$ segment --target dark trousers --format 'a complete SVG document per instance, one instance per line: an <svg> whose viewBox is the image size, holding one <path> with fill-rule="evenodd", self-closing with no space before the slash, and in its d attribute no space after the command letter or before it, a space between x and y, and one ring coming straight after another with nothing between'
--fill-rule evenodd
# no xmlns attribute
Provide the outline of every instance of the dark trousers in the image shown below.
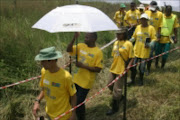
<svg viewBox="0 0 180 120"><path fill-rule="evenodd" d="M131 39L132 36L136 28L137 27L132 27L134 28L130 28L132 29L128 28L129 29L131 30L128 31L128 39Z"/></svg>
<svg viewBox="0 0 180 120"><path fill-rule="evenodd" d="M76 95L77 93L77 105L81 103L85 100L87 95L89 91L89 89L85 89L76 84L75 84L77 91ZM76 109L76 112L78 120L85 120L85 104L82 105Z"/></svg>
<svg viewBox="0 0 180 120"><path fill-rule="evenodd" d="M144 74L145 70L146 62L143 62L144 63L140 63L139 68L140 74ZM135 57L133 64L138 64L136 63L141 62L145 60L147 59L144 59ZM133 69L133 72L135 72L135 75L137 73L136 66L131 68Z"/></svg>
<svg viewBox="0 0 180 120"><path fill-rule="evenodd" d="M140 63L139 68L140 73L139 71L140 75L139 85L143 85L143 78L145 70L146 62L142 63ZM136 69L136 65L135 67L132 67L131 71L132 69L131 74L132 83L135 83L135 79L137 71ZM145 59L137 58L135 57L133 64L135 64L142 61L147 60Z"/></svg>

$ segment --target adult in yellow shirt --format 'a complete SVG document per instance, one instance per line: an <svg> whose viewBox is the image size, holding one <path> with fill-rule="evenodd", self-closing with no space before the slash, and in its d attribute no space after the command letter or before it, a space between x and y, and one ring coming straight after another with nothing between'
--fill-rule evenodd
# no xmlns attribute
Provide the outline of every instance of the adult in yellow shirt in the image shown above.
<svg viewBox="0 0 180 120"><path fill-rule="evenodd" d="M163 14L162 26L161 31L161 37L158 43L157 44L156 55L157 55L170 50L170 46L171 42L177 43L177 36L179 24L177 16L174 14L172 14L172 6L168 5L169 6L166 6L165 10L165 14ZM162 61L161 68L164 68L165 64L167 60L168 54L166 54L162 56ZM158 62L159 58L156 58L156 62L155 64L157 68L158 66ZM174 32L174 40L171 40L171 38L173 34Z"/></svg>
<svg viewBox="0 0 180 120"><path fill-rule="evenodd" d="M163 16L162 12L158 11L157 8L158 8L157 3L156 1L152 1L150 4L149 10L148 10L144 12L148 15L149 19L149 24L153 26L154 27L156 31L156 35L159 40L160 38L160 33L162 25L162 16ZM149 74L151 66L152 60L151 60L147 62L147 75ZM151 48L150 58L151 57L153 57L153 52L154 52L156 48ZM155 43L155 47L157 47L157 43Z"/></svg>
<svg viewBox="0 0 180 120"><path fill-rule="evenodd" d="M139 10L136 9L136 5L135 2L131 2L130 5L130 10L126 12L125 18L124 19L125 21L128 25L129 30L128 33L128 39L130 39L133 34L136 27L139 23L138 20L140 16L140 14Z"/></svg>
<svg viewBox="0 0 180 120"><path fill-rule="evenodd" d="M135 58L133 63L136 64L139 60L140 62L149 58L151 45L152 46L154 45L154 41L157 40L156 35L155 28L153 26L149 25L148 24L148 15L144 13L145 14L142 14L140 18L141 24L137 26L137 27L130 41L132 42L135 41L134 50L134 54ZM142 62L139 67L140 72L140 77L139 84L140 86L143 85L143 77L144 75L146 62ZM135 77L137 72L136 67L133 67L132 70L131 74L131 78L132 82L130 83L134 84L135 82Z"/></svg>
<svg viewBox="0 0 180 120"><path fill-rule="evenodd" d="M124 19L126 12L125 10L126 6L126 5L122 3L120 6L120 9L115 13L114 18L113 18L116 23L118 27L127 26L127 25L124 20Z"/></svg>
<svg viewBox="0 0 180 120"><path fill-rule="evenodd" d="M57 66L57 59L61 58L62 56L61 52L55 50L55 47L50 47L48 48L47 48L40 50L40 52L35 58L36 61L40 61L43 68L41 71L41 78L40 85L42 88L42 89L39 95L35 101L33 109L33 113L36 117L37 116L37 112L39 108L40 101L44 98L45 98L46 102L46 112L49 119L50 120L54 120L55 118L71 109L71 108L76 106L76 89L74 83L72 82L72 78L69 72ZM61 118L63 120L75 120L76 118L76 112L74 111L71 113L66 115ZM71 100L71 104L70 102Z"/></svg>
<svg viewBox="0 0 180 120"><path fill-rule="evenodd" d="M75 33L74 37L71 42L68 46L67 48L67 52L70 52L71 55L76 55L77 53L77 60L76 65L78 68L78 69L74 75L73 77L73 81L75 84L77 91L77 104L78 104L82 103L85 99L90 89L91 88L92 88L96 75L96 74L100 72L102 68L103 57L102 50L101 52L100 48L96 47L95 43L97 39L97 33L86 33L85 38L85 43L79 43L76 47L76 45L73 46L75 39L77 39L79 35L78 33ZM83 105L78 108L77 108L76 112L78 119L79 120L85 120L85 106L83 103Z"/></svg>
<svg viewBox="0 0 180 120"><path fill-rule="evenodd" d="M132 62L133 61L129 62L132 57L133 59L133 46L131 42L127 40L127 28L120 28L119 32L118 30L117 33L117 41L114 43L112 53L113 59L113 63L111 64L110 73L110 78L108 84L109 84L117 77L121 74L123 74L124 71L127 66L128 63L130 63L129 66ZM122 78L117 81L113 84L109 86L109 88L112 92L113 94L112 107L111 109L107 111L106 115L112 115L118 111L119 109L119 103L122 102L123 98L124 98L122 94L125 77L123 76Z"/></svg>

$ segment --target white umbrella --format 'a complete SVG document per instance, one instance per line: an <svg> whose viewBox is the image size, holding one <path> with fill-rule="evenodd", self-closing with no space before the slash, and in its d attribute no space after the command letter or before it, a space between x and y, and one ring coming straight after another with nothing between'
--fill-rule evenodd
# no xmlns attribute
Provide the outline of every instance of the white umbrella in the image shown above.
<svg viewBox="0 0 180 120"><path fill-rule="evenodd" d="M67 6L58 7L52 10L44 16L36 23L31 27L47 31L51 33L62 32L96 32L101 31L118 30L118 28L116 25L108 16L98 9L93 7L82 5L65 5Z"/></svg>
<svg viewBox="0 0 180 120"><path fill-rule="evenodd" d="M156 1L159 7L160 5L161 7L165 5L171 5L172 6L172 10L178 12L180 12L180 0L156 0ZM139 3L147 4L151 4L149 3L153 0L138 0L141 2Z"/></svg>

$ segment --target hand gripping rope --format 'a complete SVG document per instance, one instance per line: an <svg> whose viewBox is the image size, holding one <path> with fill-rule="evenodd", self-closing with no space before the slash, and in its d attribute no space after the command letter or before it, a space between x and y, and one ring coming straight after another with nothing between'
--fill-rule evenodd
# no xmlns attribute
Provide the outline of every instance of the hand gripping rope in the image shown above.
<svg viewBox="0 0 180 120"><path fill-rule="evenodd" d="M108 87L114 83L127 73L131 67L136 67L134 66L141 64L139 63L143 63L151 60L166 54L176 50L180 49L180 45L179 47L177 47L173 49L170 50L158 55L145 60L137 63L133 65L131 65L131 66L126 68L124 72L117 77L110 83L106 86L100 90L92 96L88 98L81 103L74 107L68 111L60 115L53 120L57 120L71 112L76 109L90 100L94 98L101 93Z"/></svg>

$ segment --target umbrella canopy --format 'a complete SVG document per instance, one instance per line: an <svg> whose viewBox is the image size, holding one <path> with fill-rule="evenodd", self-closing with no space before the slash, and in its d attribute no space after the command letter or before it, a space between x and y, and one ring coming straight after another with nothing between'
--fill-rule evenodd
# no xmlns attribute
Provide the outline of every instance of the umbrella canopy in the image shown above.
<svg viewBox="0 0 180 120"><path fill-rule="evenodd" d="M165 5L171 5L172 6L172 10L178 12L180 12L180 0L154 0L157 2L158 6L162 6L161 7ZM151 4L149 3L153 0L138 0L141 2L139 3L147 4Z"/></svg>
<svg viewBox="0 0 180 120"><path fill-rule="evenodd" d="M52 10L41 18L38 22L33 25L32 28L40 29L43 30L47 31L51 33L62 32L96 32L101 31L118 30L118 28L116 25L108 16L98 9L93 7L82 5L65 5L67 6L58 7Z"/></svg>

